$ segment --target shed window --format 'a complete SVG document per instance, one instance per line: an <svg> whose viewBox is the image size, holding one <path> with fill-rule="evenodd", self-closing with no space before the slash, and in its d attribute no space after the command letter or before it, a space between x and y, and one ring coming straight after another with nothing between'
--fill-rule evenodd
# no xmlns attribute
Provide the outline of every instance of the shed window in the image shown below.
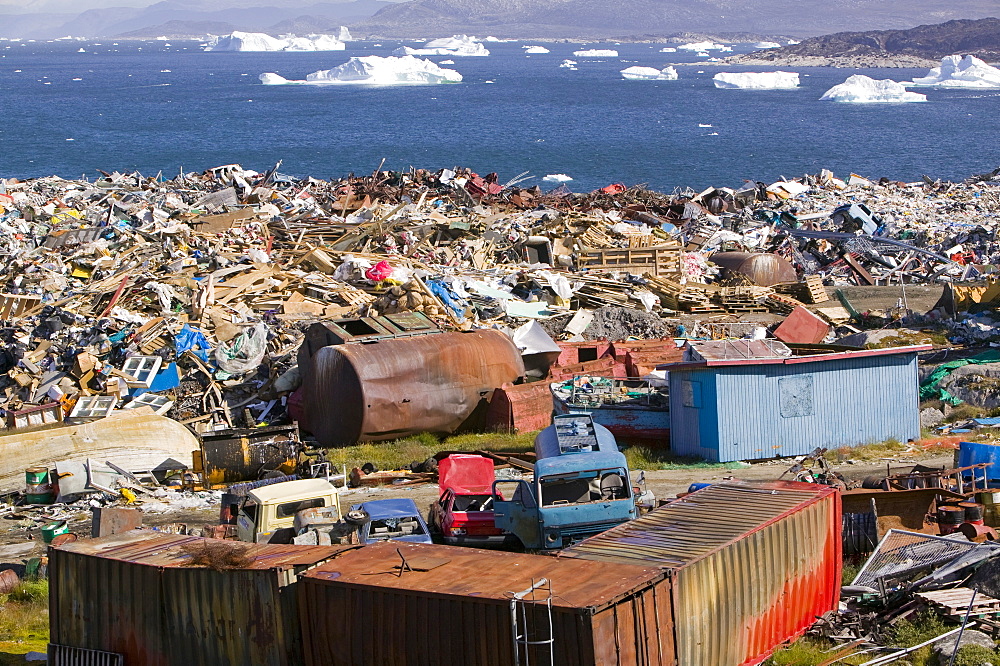
<svg viewBox="0 0 1000 666"><path fill-rule="evenodd" d="M701 381L684 380L681 382L682 402L683 406L697 409L701 408Z"/></svg>
<svg viewBox="0 0 1000 666"><path fill-rule="evenodd" d="M813 381L812 373L789 377L779 378L778 387L781 416L787 418L795 417L810 416L814 414Z"/></svg>

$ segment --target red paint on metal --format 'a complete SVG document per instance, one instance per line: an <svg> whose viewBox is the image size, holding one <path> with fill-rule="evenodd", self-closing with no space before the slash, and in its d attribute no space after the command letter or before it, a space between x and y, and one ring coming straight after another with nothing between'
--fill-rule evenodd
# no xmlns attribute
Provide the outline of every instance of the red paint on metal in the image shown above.
<svg viewBox="0 0 1000 666"><path fill-rule="evenodd" d="M659 369L676 370L698 369L707 367L776 364L791 364L819 362L857 358L921 352L933 349L933 345L915 345L903 347L869 350L851 351L788 357L772 358L737 359L717 359L660 366Z"/></svg>
<svg viewBox="0 0 1000 666"><path fill-rule="evenodd" d="M553 410L553 400L548 380L517 385L505 384L494 391L486 418L485 430L490 431L516 433L521 432L529 432L547 427L550 423Z"/></svg>
<svg viewBox="0 0 1000 666"><path fill-rule="evenodd" d="M624 363L616 363L614 358L607 356L597 360L565 366L553 366L550 370L549 380L553 382L567 380L579 375L590 375L604 377L624 378L626 374Z"/></svg>
<svg viewBox="0 0 1000 666"><path fill-rule="evenodd" d="M442 492L448 489L455 490L457 494L472 494L489 493L494 479L494 462L490 459L476 454L452 454L439 461L439 487Z"/></svg>
<svg viewBox="0 0 1000 666"><path fill-rule="evenodd" d="M829 323L802 306L797 306L774 332L775 337L786 343L815 344L821 343L826 337L830 330Z"/></svg>
<svg viewBox="0 0 1000 666"><path fill-rule="evenodd" d="M556 343L561 350L560 354L557 360L557 366L567 366L597 360L609 354L611 346L610 341L603 340L577 341L560 341Z"/></svg>

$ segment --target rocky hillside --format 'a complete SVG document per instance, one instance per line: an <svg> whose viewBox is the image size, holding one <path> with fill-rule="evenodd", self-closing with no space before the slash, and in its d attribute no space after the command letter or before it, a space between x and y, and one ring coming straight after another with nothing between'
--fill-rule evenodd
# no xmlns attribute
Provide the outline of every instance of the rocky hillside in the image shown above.
<svg viewBox="0 0 1000 666"><path fill-rule="evenodd" d="M998 12L996 0L951 0L947 3L931 0L698 0L630 0L615 2L604 0L412 0L385 7L366 21L351 26L353 33L384 37L427 37L464 33L510 37L629 37L639 34L668 34L682 31L723 32L745 31L772 34L817 35L839 30L884 28L905 29L919 24L952 19L990 17Z"/></svg>
<svg viewBox="0 0 1000 666"><path fill-rule="evenodd" d="M978 20L955 20L933 25L923 25L907 30L885 30L861 32L844 32L807 39L796 45L729 58L727 62L752 65L767 64L786 66L826 65L833 66L866 67L878 66L919 67L953 54L971 54L989 62L1000 62L1000 18L986 18Z"/></svg>

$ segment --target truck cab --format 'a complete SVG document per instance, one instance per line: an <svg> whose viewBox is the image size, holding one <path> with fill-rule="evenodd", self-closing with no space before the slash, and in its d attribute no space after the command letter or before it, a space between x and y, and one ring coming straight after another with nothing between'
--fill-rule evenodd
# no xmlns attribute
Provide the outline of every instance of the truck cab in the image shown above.
<svg viewBox="0 0 1000 666"><path fill-rule="evenodd" d="M605 427L594 423L589 415L570 414L555 417L552 425L542 431L535 440L536 463L533 480L498 480L493 483L492 495L496 526L517 536L527 550L544 550L561 548L637 517L637 509L625 457L618 449L614 437Z"/></svg>
<svg viewBox="0 0 1000 666"><path fill-rule="evenodd" d="M273 484L255 489L248 493L239 506L237 517L237 538L241 541L261 543L290 543L295 534L295 517L298 512L307 509L331 507L337 521L342 517L339 495L335 487L326 479L302 479Z"/></svg>

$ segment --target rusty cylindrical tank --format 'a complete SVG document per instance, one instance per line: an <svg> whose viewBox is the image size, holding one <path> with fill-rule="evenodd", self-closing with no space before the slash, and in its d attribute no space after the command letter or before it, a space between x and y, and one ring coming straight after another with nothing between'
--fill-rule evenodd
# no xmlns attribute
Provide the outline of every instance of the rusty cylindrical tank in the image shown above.
<svg viewBox="0 0 1000 666"><path fill-rule="evenodd" d="M306 426L323 446L347 445L360 441L387 440L422 432L453 433L469 420L497 387L523 376L524 368L519 350L505 334L494 330L476 330L380 340L376 342L329 345L316 350L309 362L313 366L303 373L303 406Z"/></svg>
<svg viewBox="0 0 1000 666"><path fill-rule="evenodd" d="M711 262L731 272L740 273L747 276L756 284L762 286L769 286L784 282L794 282L798 280L794 267L785 259L775 254L739 252L717 252L708 257Z"/></svg>

